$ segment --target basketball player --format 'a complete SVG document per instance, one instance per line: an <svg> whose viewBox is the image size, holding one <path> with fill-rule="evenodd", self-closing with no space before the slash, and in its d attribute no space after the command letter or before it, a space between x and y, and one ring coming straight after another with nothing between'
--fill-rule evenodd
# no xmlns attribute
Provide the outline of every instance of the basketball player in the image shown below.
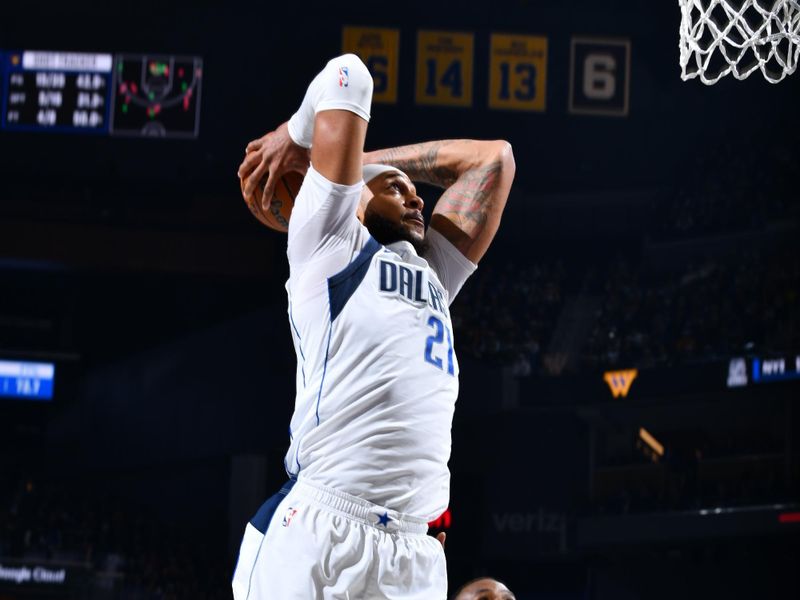
<svg viewBox="0 0 800 600"><path fill-rule="evenodd" d="M363 154L363 147L371 108L372 77L357 56L348 54L331 60L310 84L299 110L278 129L249 144L239 172L246 201L257 217L267 210L276 180L291 168L308 168L289 221L287 256L291 268L287 288L290 327L298 360L295 409L289 432L290 446L284 463L290 478L277 495L267 501L246 527L233 582L235 600L388 599L443 600L448 592L443 545L426 534L427 525L448 507L450 431L459 382L449 305L486 251L497 230L514 175L514 160L507 142L453 141L433 142ZM412 179L445 187L427 230L422 215L423 205ZM261 202L256 196L257 183L268 176Z"/></svg>
<svg viewBox="0 0 800 600"><path fill-rule="evenodd" d="M484 577L469 581L463 585L453 596L452 600L515 600L515 596L504 583L489 577Z"/></svg>

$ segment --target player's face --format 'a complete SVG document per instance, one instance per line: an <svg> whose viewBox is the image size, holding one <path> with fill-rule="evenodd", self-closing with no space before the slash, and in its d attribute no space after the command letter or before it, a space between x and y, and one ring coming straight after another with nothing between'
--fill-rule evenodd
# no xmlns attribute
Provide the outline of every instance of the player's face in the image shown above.
<svg viewBox="0 0 800 600"><path fill-rule="evenodd" d="M514 594L502 583L490 578L484 578L476 581L464 588L454 600L515 600Z"/></svg>
<svg viewBox="0 0 800 600"><path fill-rule="evenodd" d="M373 196L367 203L364 213L364 223L374 238L383 245L402 240L410 241L419 251L425 241L425 225L422 213L424 202L417 194L415 186L406 176L395 173L387 173L372 180L368 186Z"/></svg>

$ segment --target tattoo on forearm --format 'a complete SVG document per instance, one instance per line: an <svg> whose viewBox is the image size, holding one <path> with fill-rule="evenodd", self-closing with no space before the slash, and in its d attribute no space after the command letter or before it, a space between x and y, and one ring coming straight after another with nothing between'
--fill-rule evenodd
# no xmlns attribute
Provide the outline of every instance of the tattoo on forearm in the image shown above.
<svg viewBox="0 0 800 600"><path fill-rule="evenodd" d="M503 167L502 159L458 171L451 166L444 154L451 155L450 149L440 152L448 144L472 144L472 140L443 140L405 146L378 151L370 158L370 162L377 162L392 165L404 171L413 181L419 181L445 188L444 192L436 204L434 212L447 219L464 236L456 245L464 253L483 230L494 210L496 201L505 202L505 196L497 198L496 192L501 182ZM458 151L464 151L463 146Z"/></svg>
<svg viewBox="0 0 800 600"><path fill-rule="evenodd" d="M437 203L436 211L449 217L459 224L463 232L468 233L483 226L491 209L492 201L492 192L496 189L501 171L502 166L499 160L486 166L469 170L463 174L452 186L448 188Z"/></svg>
<svg viewBox="0 0 800 600"><path fill-rule="evenodd" d="M440 149L448 141L436 141L388 149L378 153L375 158L377 162L391 165L405 172L411 179L446 188L454 184L457 179L457 175L452 169L439 164L438 155Z"/></svg>

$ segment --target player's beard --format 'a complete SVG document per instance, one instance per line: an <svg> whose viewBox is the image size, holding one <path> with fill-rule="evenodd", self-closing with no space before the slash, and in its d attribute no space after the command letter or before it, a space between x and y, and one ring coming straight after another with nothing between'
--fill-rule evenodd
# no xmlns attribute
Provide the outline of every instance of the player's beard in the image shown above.
<svg viewBox="0 0 800 600"><path fill-rule="evenodd" d="M401 224L392 221L381 216L374 212L367 211L364 217L364 224L374 239L383 245L388 245L403 240L407 241L412 244L419 256L424 255L428 247L428 243L425 237L421 239L415 236Z"/></svg>

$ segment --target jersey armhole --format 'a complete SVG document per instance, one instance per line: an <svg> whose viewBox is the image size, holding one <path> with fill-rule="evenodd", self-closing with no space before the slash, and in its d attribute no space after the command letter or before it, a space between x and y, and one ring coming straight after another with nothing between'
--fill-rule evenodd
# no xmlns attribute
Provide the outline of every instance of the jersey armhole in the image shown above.
<svg viewBox="0 0 800 600"><path fill-rule="evenodd" d="M426 233L429 245L429 249L424 256L446 290L448 294L448 303L451 304L468 278L476 271L477 265L464 256L449 240L434 228L429 227Z"/></svg>

